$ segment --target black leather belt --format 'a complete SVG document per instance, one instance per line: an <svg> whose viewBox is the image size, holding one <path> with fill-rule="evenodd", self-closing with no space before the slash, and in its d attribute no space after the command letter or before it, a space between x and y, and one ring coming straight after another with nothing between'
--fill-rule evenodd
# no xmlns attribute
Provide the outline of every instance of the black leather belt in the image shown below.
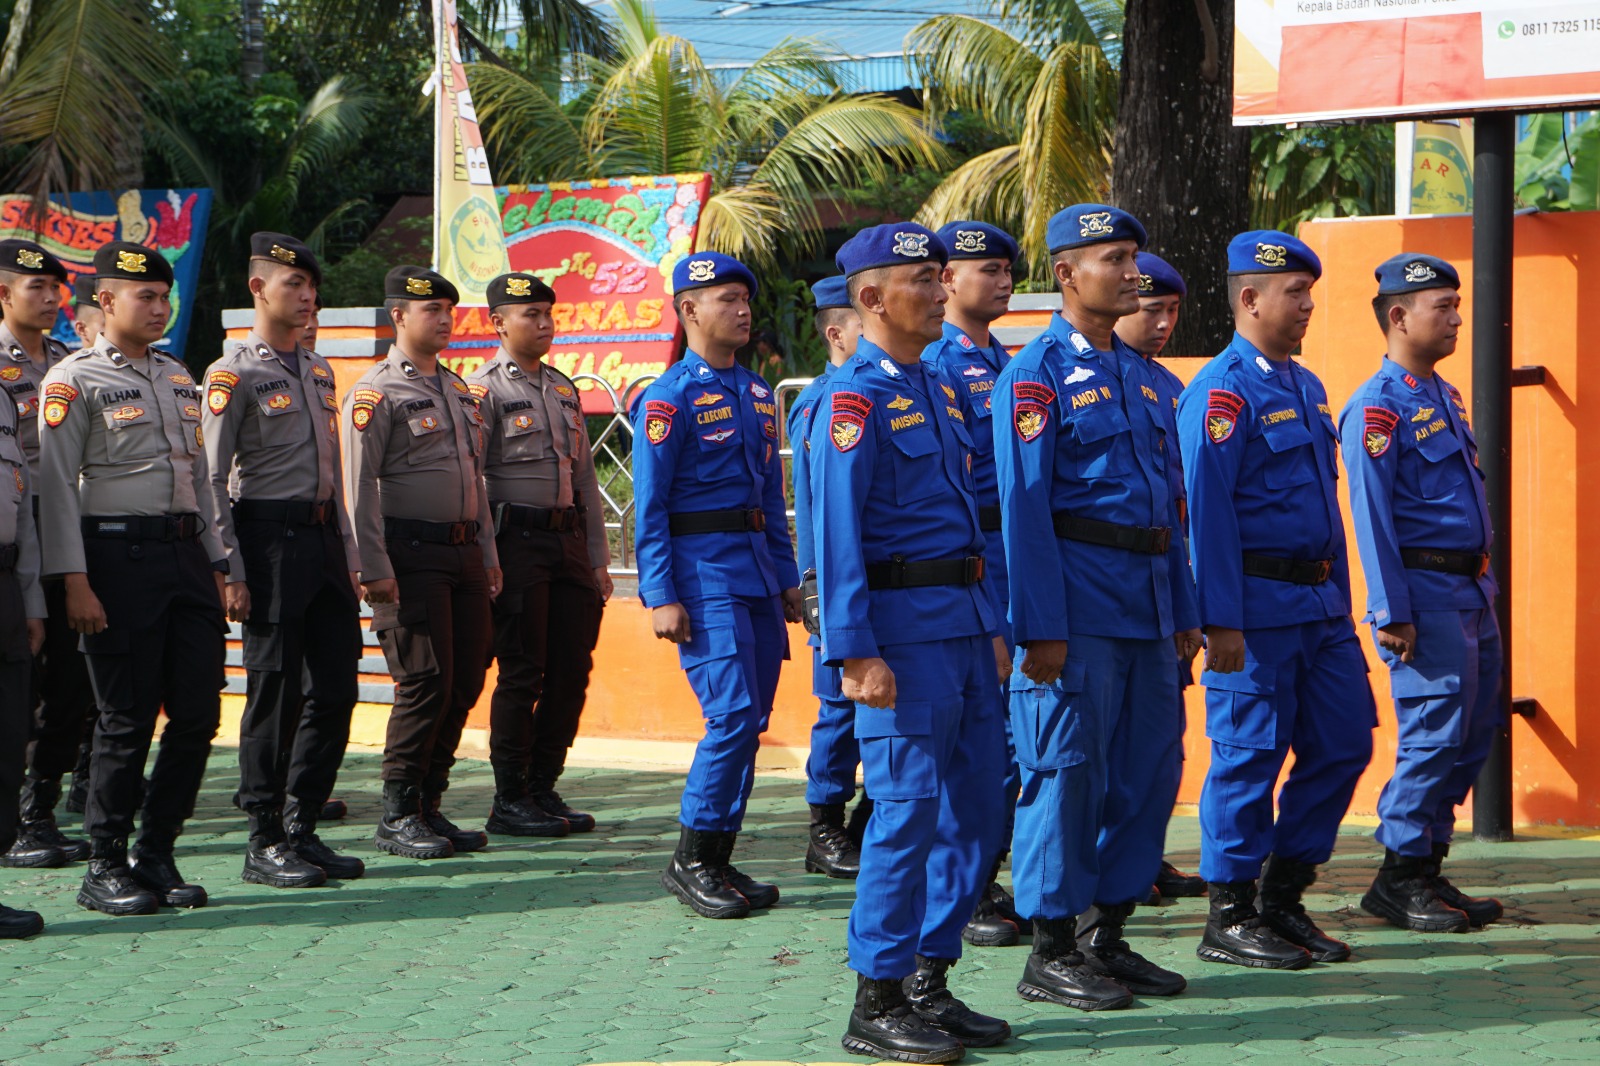
<svg viewBox="0 0 1600 1066"><path fill-rule="evenodd" d="M873 590L951 585L971 585L981 581L985 573L985 558L981 556L929 561L908 561L902 556L896 556L887 562L868 564L865 568L869 589Z"/></svg>
<svg viewBox="0 0 1600 1066"><path fill-rule="evenodd" d="M993 532L1000 531L1002 527L1001 508L997 505L991 506L979 506L978 511L979 527L982 532Z"/></svg>
<svg viewBox="0 0 1600 1066"><path fill-rule="evenodd" d="M521 528L543 531L566 532L576 529L579 524L579 512L576 507L562 508L547 508L503 502L497 503L491 502L490 508L494 518L495 529L497 533L506 528Z"/></svg>
<svg viewBox="0 0 1600 1066"><path fill-rule="evenodd" d="M1057 512L1052 515L1055 533L1063 538L1117 548L1137 553L1155 555L1165 554L1171 546L1171 527L1146 527L1130 526L1090 519Z"/></svg>
<svg viewBox="0 0 1600 1066"><path fill-rule="evenodd" d="M321 501L242 499L233 502L232 511L234 519L244 521L269 521L287 524L310 525L328 525L336 522L337 506L334 500Z"/></svg>
<svg viewBox="0 0 1600 1066"><path fill-rule="evenodd" d="M1401 548L1400 554L1403 565L1408 568L1463 575L1476 578L1485 575L1489 570L1490 558L1487 554L1420 548Z"/></svg>
<svg viewBox="0 0 1600 1066"><path fill-rule="evenodd" d="M6 574L12 572L15 568L19 559L20 549L18 544L0 546L0 574Z"/></svg>
<svg viewBox="0 0 1600 1066"><path fill-rule="evenodd" d="M1294 560L1249 553L1243 555L1243 574L1300 585L1319 585L1328 581L1332 575L1333 560Z"/></svg>
<svg viewBox="0 0 1600 1066"><path fill-rule="evenodd" d="M669 529L672 536L722 532L748 533L765 531L765 513L759 508L694 512L685 512L669 515Z"/></svg>
<svg viewBox="0 0 1600 1066"><path fill-rule="evenodd" d="M477 521L453 522L437 522L395 517L384 517L384 532L386 538L415 540L430 543L449 545L476 545L480 527Z"/></svg>
<svg viewBox="0 0 1600 1066"><path fill-rule="evenodd" d="M206 527L200 516L192 513L179 515L131 516L83 516L81 528L83 536L94 538L168 541L197 539Z"/></svg>

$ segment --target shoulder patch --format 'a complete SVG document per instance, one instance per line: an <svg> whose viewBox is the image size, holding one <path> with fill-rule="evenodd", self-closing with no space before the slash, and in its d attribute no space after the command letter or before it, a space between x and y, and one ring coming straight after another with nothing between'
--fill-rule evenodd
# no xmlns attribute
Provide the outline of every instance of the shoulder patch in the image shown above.
<svg viewBox="0 0 1600 1066"><path fill-rule="evenodd" d="M831 403L832 416L829 435L839 452L846 452L854 448L862 439L866 418L873 406L872 401L862 394L840 391L832 394Z"/></svg>
<svg viewBox="0 0 1600 1066"><path fill-rule="evenodd" d="M670 434L674 417L678 410L670 403L662 400L648 400L645 405L646 411L645 431L647 440L654 445L660 445Z"/></svg>
<svg viewBox="0 0 1600 1066"><path fill-rule="evenodd" d="M1043 383L1027 380L1018 380L1013 385L1013 393L1018 400L1031 400L1043 404L1048 404L1054 401L1056 394L1053 389Z"/></svg>
<svg viewBox="0 0 1600 1066"><path fill-rule="evenodd" d="M207 407L213 414L220 415L225 412L231 400L232 391L240 379L238 375L226 370L212 370L207 376Z"/></svg>
<svg viewBox="0 0 1600 1066"><path fill-rule="evenodd" d="M370 423L376 405L382 402L383 398L381 391L370 388L357 388L352 395L352 423L358 431L364 431Z"/></svg>
<svg viewBox="0 0 1600 1066"><path fill-rule="evenodd" d="M1232 436L1244 404L1243 398L1237 394L1224 389L1213 389L1208 391L1208 403L1206 415L1207 433L1212 442L1219 444L1224 442Z"/></svg>
<svg viewBox="0 0 1600 1066"><path fill-rule="evenodd" d="M1385 408L1368 406L1363 409L1364 417L1363 443L1366 450L1371 458L1377 458L1385 454L1392 444L1394 431L1399 421L1399 415Z"/></svg>
<svg viewBox="0 0 1600 1066"><path fill-rule="evenodd" d="M1018 399L1015 404L1013 420L1020 439L1025 443L1033 441L1042 433L1048 422L1049 408L1044 404L1031 400Z"/></svg>

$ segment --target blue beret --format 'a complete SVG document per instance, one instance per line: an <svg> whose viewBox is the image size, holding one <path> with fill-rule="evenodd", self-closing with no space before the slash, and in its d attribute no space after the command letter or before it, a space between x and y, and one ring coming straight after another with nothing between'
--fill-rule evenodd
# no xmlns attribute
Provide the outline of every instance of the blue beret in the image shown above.
<svg viewBox="0 0 1600 1066"><path fill-rule="evenodd" d="M1063 250L1116 241L1133 240L1140 249L1147 244L1146 231L1138 219L1123 210L1107 205L1090 203L1073 205L1058 212L1047 223L1047 245L1052 254Z"/></svg>
<svg viewBox="0 0 1600 1066"><path fill-rule="evenodd" d="M1182 277L1168 262L1152 253L1140 252L1136 257L1136 264L1140 274L1138 290L1140 297L1154 297L1172 295L1183 297L1187 295L1186 285Z"/></svg>
<svg viewBox="0 0 1600 1066"><path fill-rule="evenodd" d="M758 286L755 276L744 264L729 256L713 251L700 251L680 259L674 267L672 279L674 295L691 290L736 282L740 282L746 285L750 298L754 299L758 291Z"/></svg>
<svg viewBox="0 0 1600 1066"><path fill-rule="evenodd" d="M934 232L912 221L879 225L862 230L845 242L836 255L836 266L847 277L874 268L899 265L915 265L929 261L937 261L941 266L949 262L947 249Z"/></svg>
<svg viewBox="0 0 1600 1066"><path fill-rule="evenodd" d="M1274 230L1254 230L1238 234L1230 243L1228 249L1228 271L1230 275L1307 272L1318 280L1322 273L1322 265L1318 256L1305 243L1286 233Z"/></svg>
<svg viewBox="0 0 1600 1066"><path fill-rule="evenodd" d="M949 259L1003 259L1013 262L1019 257L1020 250L1016 240L1003 230L990 224L974 221L959 221L946 224L937 231L937 237L945 245Z"/></svg>
<svg viewBox="0 0 1600 1066"><path fill-rule="evenodd" d="M1458 271L1445 260L1424 254L1402 253L1383 262L1375 270L1379 295L1396 295L1438 288L1460 289L1460 281Z"/></svg>
<svg viewBox="0 0 1600 1066"><path fill-rule="evenodd" d="M852 306L848 297L847 279L842 275L834 275L818 281L811 287L816 311L840 308L848 308Z"/></svg>

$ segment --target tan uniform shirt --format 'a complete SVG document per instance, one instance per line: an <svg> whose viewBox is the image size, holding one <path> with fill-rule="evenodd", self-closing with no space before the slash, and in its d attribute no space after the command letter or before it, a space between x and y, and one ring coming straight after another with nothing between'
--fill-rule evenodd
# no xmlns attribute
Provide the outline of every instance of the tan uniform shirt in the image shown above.
<svg viewBox="0 0 1600 1066"><path fill-rule="evenodd" d="M383 518L392 517L447 523L475 521L480 524L479 542L487 569L499 566L483 478L482 422L477 403L462 379L440 363L438 391L397 347L363 376L342 402L347 446L344 456L345 487L356 534L362 582L394 578L384 539Z"/></svg>
<svg viewBox="0 0 1600 1066"><path fill-rule="evenodd" d="M212 507L201 423L201 395L186 366L174 358L151 348L145 358L129 358L115 348L102 333L94 346L70 357L46 374L41 399L39 481L38 488L45 574L85 572L81 525L82 516L211 514ZM212 562L225 558L216 530L208 521L201 540Z"/></svg>
<svg viewBox="0 0 1600 1066"><path fill-rule="evenodd" d="M44 337L45 360L42 365L34 362L21 347L10 327L0 320L0 383L11 396L16 406L19 436L32 480L36 486L38 474L40 388L47 373L71 353L65 345L51 337Z"/></svg>
<svg viewBox="0 0 1600 1066"><path fill-rule="evenodd" d="M556 368L543 363L537 376L526 374L503 347L468 378L469 388L479 400L487 441L485 475L489 500L553 509L580 506L586 510L587 545L592 568L608 566L610 559L604 523L604 512L595 474L592 451L576 385Z"/></svg>
<svg viewBox="0 0 1600 1066"><path fill-rule="evenodd" d="M216 527L230 565L229 582L245 581L244 565L232 519L230 499L295 500L316 503L336 499L337 521L345 542L348 570L359 570L359 561L344 501L334 373L325 359L302 346L297 346L298 373L291 370L272 348L253 332L208 368L202 418L211 491L208 517Z"/></svg>
<svg viewBox="0 0 1600 1066"><path fill-rule="evenodd" d="M14 572L21 587L25 617L43 619L46 615L45 599L39 582L41 563L31 501L32 481L22 448L17 408L9 404L0 404L0 547L18 544L19 553Z"/></svg>

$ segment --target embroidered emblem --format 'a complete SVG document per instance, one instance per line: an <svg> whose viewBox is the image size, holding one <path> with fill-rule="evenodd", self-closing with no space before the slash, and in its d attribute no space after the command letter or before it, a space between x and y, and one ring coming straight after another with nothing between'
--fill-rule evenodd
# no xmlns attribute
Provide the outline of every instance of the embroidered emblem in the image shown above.
<svg viewBox="0 0 1600 1066"><path fill-rule="evenodd" d="M670 434L677 408L665 401L651 400L646 402L646 420L645 427L647 440L654 445L660 445Z"/></svg>
<svg viewBox="0 0 1600 1066"><path fill-rule="evenodd" d="M980 366L970 366L962 371L963 376L972 377L983 377L987 373L986 369Z"/></svg>
<svg viewBox="0 0 1600 1066"><path fill-rule="evenodd" d="M1417 391L1420 387L1418 382L1413 375L1408 372L1402 376L1402 380L1412 389Z"/></svg>
<svg viewBox="0 0 1600 1066"><path fill-rule="evenodd" d="M466 394L470 391L465 383L456 379L451 379L450 383L454 389L460 393Z"/></svg>
<svg viewBox="0 0 1600 1066"><path fill-rule="evenodd" d="M1019 399L1033 400L1046 405L1054 401L1056 395L1053 389L1043 383L1025 380L1018 380L1013 385L1013 393Z"/></svg>
<svg viewBox="0 0 1600 1066"><path fill-rule="evenodd" d="M324 406L331 410L337 410L338 406L337 398L330 392L323 393Z"/></svg>
<svg viewBox="0 0 1600 1066"><path fill-rule="evenodd" d="M1366 450L1373 459L1383 455L1392 444L1393 434L1399 420L1399 416L1385 408L1377 407L1364 407L1364 431L1363 442Z"/></svg>
<svg viewBox="0 0 1600 1066"><path fill-rule="evenodd" d="M314 363L311 368L314 376L325 379L331 376L329 371L323 367Z"/></svg>
<svg viewBox="0 0 1600 1066"><path fill-rule="evenodd" d="M439 428L439 422L434 415L424 416L419 422L419 427L426 432L431 432Z"/></svg>
<svg viewBox="0 0 1600 1066"><path fill-rule="evenodd" d="M987 250L986 235L983 231L958 230L955 235L953 251L965 253L982 252Z"/></svg>
<svg viewBox="0 0 1600 1066"><path fill-rule="evenodd" d="M897 379L903 376L901 371L892 359L885 358L880 360L879 367L889 377Z"/></svg>
<svg viewBox="0 0 1600 1066"><path fill-rule="evenodd" d="M705 393L692 401L694 406L711 406L723 400L725 394L717 393Z"/></svg>
<svg viewBox="0 0 1600 1066"><path fill-rule="evenodd" d="M1273 368L1270 362L1264 356L1259 355L1255 357L1255 362L1258 368L1265 374L1269 374L1273 372Z"/></svg>
<svg viewBox="0 0 1600 1066"><path fill-rule="evenodd" d="M1092 344L1077 331L1073 331L1070 335L1070 342L1076 351L1080 353L1086 352L1092 349Z"/></svg>
<svg viewBox="0 0 1600 1066"><path fill-rule="evenodd" d="M1405 265L1404 282L1411 285L1433 280L1438 276L1436 271L1426 263L1419 261L1415 261Z"/></svg>
<svg viewBox="0 0 1600 1066"><path fill-rule="evenodd" d="M278 393L270 397L266 402L268 407L274 410L286 410L292 405L293 401L292 397L286 393Z"/></svg>
<svg viewBox="0 0 1600 1066"><path fill-rule="evenodd" d="M118 251L116 269L131 273L146 273L146 255L124 251Z"/></svg>
<svg viewBox="0 0 1600 1066"><path fill-rule="evenodd" d="M1064 385L1073 385L1080 381L1086 380L1094 376L1095 371L1087 367L1077 367L1063 381Z"/></svg>
<svg viewBox="0 0 1600 1066"><path fill-rule="evenodd" d="M1227 390L1215 389L1209 391L1206 423L1208 435L1213 443L1220 444L1230 438L1233 433L1244 404L1243 398Z"/></svg>
<svg viewBox="0 0 1600 1066"><path fill-rule="evenodd" d="M716 277L714 260L706 259L691 261L688 268L688 281L695 283L711 282Z"/></svg>
<svg viewBox="0 0 1600 1066"><path fill-rule="evenodd" d="M143 408L132 405L125 405L111 412L112 420L119 422L130 422L141 417L146 413Z"/></svg>
<svg viewBox="0 0 1600 1066"><path fill-rule="evenodd" d="M1258 264L1269 267L1281 267L1287 265L1287 250L1285 246L1257 242L1255 260Z"/></svg>
<svg viewBox="0 0 1600 1066"><path fill-rule="evenodd" d="M957 398L956 392L947 384L941 382L940 386L949 401L954 404Z"/></svg>
<svg viewBox="0 0 1600 1066"><path fill-rule="evenodd" d="M963 348L969 350L974 350L976 347L975 343L969 337L964 334L960 334L956 339L958 344Z"/></svg>
<svg viewBox="0 0 1600 1066"><path fill-rule="evenodd" d="M1153 293L1154 283L1152 276L1147 274L1140 274L1138 282L1138 291L1141 293Z"/></svg>
<svg viewBox="0 0 1600 1066"><path fill-rule="evenodd" d="M1048 408L1037 402L1019 399L1014 410L1014 422L1020 439L1024 442L1031 442L1043 432L1048 420Z"/></svg>
<svg viewBox="0 0 1600 1066"><path fill-rule="evenodd" d="M830 436L839 452L848 452L860 442L867 417L873 405L871 400L861 394L849 392L836 392L831 397L832 418L830 428Z"/></svg>
<svg viewBox="0 0 1600 1066"><path fill-rule="evenodd" d="M75 400L79 394L77 389L68 383L59 381L46 384L44 390L45 399L54 398L59 398L69 402Z"/></svg>
<svg viewBox="0 0 1600 1066"><path fill-rule="evenodd" d="M714 432L710 434L702 434L700 439L713 443L720 443L734 436L734 431L730 428L726 428Z"/></svg>
<svg viewBox="0 0 1600 1066"><path fill-rule="evenodd" d="M368 388L361 388L354 391L352 398L352 422L357 431L364 431L370 423L376 405L382 402L383 396L380 391Z"/></svg>
<svg viewBox="0 0 1600 1066"><path fill-rule="evenodd" d="M1110 212L1095 212L1083 214L1079 217L1080 231L1080 238L1110 236L1113 232Z"/></svg>
<svg viewBox="0 0 1600 1066"><path fill-rule="evenodd" d="M47 426L54 428L59 426L66 419L69 409L69 401L58 398L47 398L42 409L42 417Z"/></svg>
<svg viewBox="0 0 1600 1066"><path fill-rule="evenodd" d="M169 381L177 385L184 386L191 386L194 384L193 380L189 375L180 373L168 374Z"/></svg>
<svg viewBox="0 0 1600 1066"><path fill-rule="evenodd" d="M14 479L17 492L20 494L25 491L25 484L20 466L13 468Z"/></svg>
<svg viewBox="0 0 1600 1066"><path fill-rule="evenodd" d="M912 406L913 401L908 398L903 397L896 394L896 398L885 405L892 410L902 411Z"/></svg>
<svg viewBox="0 0 1600 1066"><path fill-rule="evenodd" d="M758 398L765 399L770 395L770 391L759 383L752 383L749 387L750 393Z"/></svg>
<svg viewBox="0 0 1600 1066"><path fill-rule="evenodd" d="M574 394L574 390L572 387L564 385L558 385L554 387L557 394L566 397L572 397Z"/></svg>
<svg viewBox="0 0 1600 1066"><path fill-rule="evenodd" d="M527 414L520 414L515 416L512 423L514 428L520 431L530 429L533 424L533 420L531 416Z"/></svg>
<svg viewBox="0 0 1600 1066"><path fill-rule="evenodd" d="M1428 406L1422 406L1409 420L1414 423L1420 423L1429 421L1434 416L1435 408Z"/></svg>
<svg viewBox="0 0 1600 1066"><path fill-rule="evenodd" d="M182 409L182 414L186 417L193 419L200 419L200 410L197 404L185 404Z"/></svg>

